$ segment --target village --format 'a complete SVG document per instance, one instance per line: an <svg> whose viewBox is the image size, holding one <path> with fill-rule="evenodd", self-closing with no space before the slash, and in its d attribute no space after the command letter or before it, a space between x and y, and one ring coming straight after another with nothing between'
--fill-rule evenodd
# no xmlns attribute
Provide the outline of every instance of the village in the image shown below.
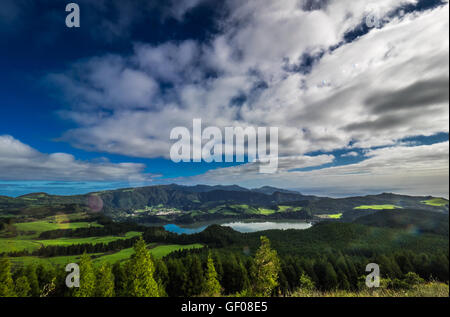
<svg viewBox="0 0 450 317"><path fill-rule="evenodd" d="M145 215L164 216L178 214L182 212L180 210L176 208L164 207L160 205L157 206L147 206L146 205L144 209L139 209L131 211L128 216L137 216L145 214Z"/></svg>

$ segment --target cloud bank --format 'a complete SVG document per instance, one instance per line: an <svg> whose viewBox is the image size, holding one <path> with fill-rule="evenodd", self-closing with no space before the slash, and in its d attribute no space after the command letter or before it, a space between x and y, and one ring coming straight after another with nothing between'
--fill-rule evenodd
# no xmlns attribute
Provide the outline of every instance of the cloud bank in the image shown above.
<svg viewBox="0 0 450 317"><path fill-rule="evenodd" d="M19 141L11 136L5 135L0 135L0 174L2 180L44 180L48 181L52 180L57 181L112 181L135 180L135 179L144 180L144 176L151 180L151 175L144 175L143 171L145 167L143 164L127 163L122 163L116 164L105 161L101 162L89 162L77 160L72 155L64 153L54 153L48 154L42 153Z"/></svg>
<svg viewBox="0 0 450 317"><path fill-rule="evenodd" d="M448 5L418 13L414 12L392 19L380 29L374 29L349 43L342 42L347 31L356 28L373 8L385 14L402 5L417 1L374 1L350 6L346 1L258 1L228 1L231 15L222 22L222 32L207 42L191 40L153 45L137 42L131 55L105 55L74 64L67 71L50 75L47 79L61 88L70 107L60 111L63 117L74 121L79 127L69 131L61 138L80 148L148 158L169 157L170 131L175 126L191 127L193 118L201 118L205 124L222 128L226 126L272 126L280 128L280 152L282 156L300 155L313 151L330 151L347 147L364 148L391 145L406 137L448 132L448 65Z"/></svg>

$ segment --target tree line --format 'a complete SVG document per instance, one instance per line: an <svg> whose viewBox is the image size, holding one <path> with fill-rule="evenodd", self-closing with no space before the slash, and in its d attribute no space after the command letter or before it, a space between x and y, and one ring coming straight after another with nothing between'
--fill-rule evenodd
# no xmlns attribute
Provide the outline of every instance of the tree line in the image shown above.
<svg viewBox="0 0 450 317"><path fill-rule="evenodd" d="M215 262L210 251L204 264L197 255L184 257L184 260L190 262L191 266L183 268L189 269L189 276L177 271L178 263L175 258L170 261L155 260L147 249L145 241L141 238L134 245L135 252L131 258L124 263L117 262L112 266L106 262L95 268L91 257L85 253L81 256L79 263L79 287L70 288L66 287L67 272L60 267L30 265L26 267L21 267L13 271L9 260L5 257L0 258L0 297L55 296L96 297L109 297L116 296L139 297L186 296L220 296L223 292L223 288L220 284ZM261 246L255 257L254 274L255 281L244 291L254 296L268 296L278 284L277 280L280 269L279 262L276 252L270 248L270 243L267 238L261 237ZM182 290L183 294L174 294L174 287L180 278L183 279Z"/></svg>
<svg viewBox="0 0 450 317"><path fill-rule="evenodd" d="M338 252L315 258L296 256L280 256L271 246L269 239L263 236L260 240L260 244L254 255L250 255L244 250L240 252L223 249L210 249L186 250L175 252L162 259L154 259L148 250L145 241L141 238L134 243L134 254L129 260L111 265L105 262L96 267L87 253L82 255L79 263L80 271L80 288L66 288L67 272L60 266L31 265L12 269L9 261L6 257L0 258L0 296L56 296L107 297L114 296L151 297L166 296L177 297L230 295L235 296L288 296L299 289L336 290L357 290L364 286L366 264L371 261L380 265L384 286L391 288L408 288L413 284L428 280L437 280L448 283L448 255L434 256L409 252L400 252L390 255L383 255L370 259L359 257L350 257Z"/></svg>

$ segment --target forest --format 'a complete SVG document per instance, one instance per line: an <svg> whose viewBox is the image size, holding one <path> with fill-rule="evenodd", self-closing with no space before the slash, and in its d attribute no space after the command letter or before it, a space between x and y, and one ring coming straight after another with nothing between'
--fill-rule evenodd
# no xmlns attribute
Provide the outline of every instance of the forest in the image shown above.
<svg viewBox="0 0 450 317"><path fill-rule="evenodd" d="M35 253L41 256L80 254L80 288L67 288L66 283L67 273L64 266L58 265L31 264L20 266L13 266L10 260L19 254L5 254L0 261L0 296L124 296L161 296L180 297L203 296L289 296L305 290L325 292L338 290L356 292L365 289L365 268L368 263L376 263L380 266L383 290L406 290L423 283L443 283L448 285L448 234L427 233L420 235L412 235L401 229L371 227L359 224L331 223L318 224L309 230L274 230L245 234L237 232L230 228L214 225L199 233L190 235L179 235L166 231L161 227L141 227L120 225L124 231L131 229L143 229L142 237L115 241L109 244L97 245L92 244L42 247ZM201 243L205 246L199 249L175 251L159 259L153 257L147 246L149 242L186 244ZM110 263L94 264L95 254L100 251L122 249L132 245L135 251L129 259ZM119 230L116 224L104 222L103 231ZM80 235L80 229L63 229L65 236Z"/></svg>

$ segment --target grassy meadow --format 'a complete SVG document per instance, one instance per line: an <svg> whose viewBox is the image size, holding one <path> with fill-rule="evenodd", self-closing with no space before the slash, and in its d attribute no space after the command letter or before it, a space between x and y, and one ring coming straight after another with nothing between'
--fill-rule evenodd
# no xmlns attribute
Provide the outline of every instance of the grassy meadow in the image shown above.
<svg viewBox="0 0 450 317"><path fill-rule="evenodd" d="M39 234L46 231L61 229L69 229L86 228L94 226L102 226L94 223L86 222L52 222L48 220L44 220L42 221L36 221L30 222L18 223L14 225L19 232L32 232L36 234Z"/></svg>

